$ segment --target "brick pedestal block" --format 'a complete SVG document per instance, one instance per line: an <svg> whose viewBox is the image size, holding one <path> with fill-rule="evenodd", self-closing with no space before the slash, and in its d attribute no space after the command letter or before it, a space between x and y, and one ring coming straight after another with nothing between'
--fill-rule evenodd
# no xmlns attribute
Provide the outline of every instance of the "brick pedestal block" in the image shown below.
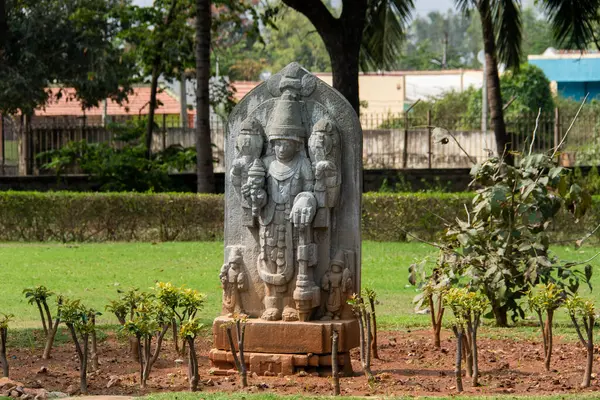
<svg viewBox="0 0 600 400"><path fill-rule="evenodd" d="M291 375L300 370L327 372L331 370L331 337L334 329L339 332L338 350L339 354L339 364L345 374L351 374L352 370L350 362L349 351L359 346L359 328L356 320L296 322L268 321L257 319L251 319L246 322L244 350L245 354L245 361L251 373L255 372L260 375L278 374ZM230 323L232 319L225 317L218 317L213 324L214 347L209 356L215 373L226 373L234 367L226 332L224 325ZM232 329L236 344L237 340L234 329Z"/></svg>

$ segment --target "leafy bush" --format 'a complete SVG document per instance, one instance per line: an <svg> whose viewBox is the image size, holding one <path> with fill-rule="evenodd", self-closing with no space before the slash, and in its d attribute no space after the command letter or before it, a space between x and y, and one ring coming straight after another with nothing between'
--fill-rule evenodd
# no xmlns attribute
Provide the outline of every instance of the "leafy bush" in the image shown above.
<svg viewBox="0 0 600 400"><path fill-rule="evenodd" d="M0 192L0 241L50 241L69 242L138 241L198 241L223 240L224 203L222 195L113 193L39 192L8 192ZM365 193L363 197L362 220L362 234L364 240L387 241L405 241L421 239L430 241L440 237L443 233L444 224L465 213L465 204L470 205L475 193ZM560 211L551 226L550 240L577 239L588 232L584 228L600 225L600 197L595 197L590 211L578 221L568 213Z"/></svg>
<svg viewBox="0 0 600 400"><path fill-rule="evenodd" d="M196 163L196 151L192 148L187 149L177 145L171 146L162 151L153 154L151 159L146 159L146 149L145 140L147 121L143 119L129 121L124 124L110 124L108 130L112 132L113 138L112 142L89 143L85 140L70 142L60 149L41 153L36 157L51 160L41 167L55 172L58 176L71 169L76 168L99 182L101 191L172 191L177 189L169 178L169 172L183 172Z"/></svg>

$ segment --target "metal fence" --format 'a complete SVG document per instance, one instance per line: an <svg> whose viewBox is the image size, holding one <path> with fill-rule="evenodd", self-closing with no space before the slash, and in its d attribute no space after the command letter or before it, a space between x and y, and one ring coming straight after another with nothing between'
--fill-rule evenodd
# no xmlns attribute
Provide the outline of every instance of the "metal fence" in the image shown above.
<svg viewBox="0 0 600 400"><path fill-rule="evenodd" d="M370 169L383 168L388 169L453 168L470 167L473 160L477 162L485 160L491 153L496 153L496 143L493 131L489 122L487 131L481 129L481 120L470 120L462 115L437 117L430 112L415 114L409 113L400 114L371 114L361 115L361 124L363 128L363 159L365 168ZM574 114L562 114L557 108L553 113L541 114L526 114L505 119L507 132L517 158L525 152L546 152L552 150L565 138L560 155L562 164L566 166L587 166L600 164L600 116L592 112L582 113L574 122ZM571 131L565 136L572 123ZM534 130L536 136L532 144Z"/></svg>
<svg viewBox="0 0 600 400"><path fill-rule="evenodd" d="M496 147L492 128L482 132L481 121L465 119L464 115L437 117L430 112L417 114L409 112L402 114L365 114L360 117L363 130L363 160L365 169L465 168L471 166L473 160L477 162L485 160ZM39 154L61 148L68 142L85 140L90 143L109 142L114 146L120 146L114 139L113 134L96 121L92 122L80 119L67 121L38 119L32 122L29 151L24 159L32 164L30 169L33 174L43 174L42 165L50 161ZM527 114L505 120L513 148L518 152L543 152L551 150L561 142L573 121L573 115L566 115L556 110L552 113L539 115ZM589 112L582 114L575 120L561 151L561 162L567 166L600 164L600 115ZM156 152L174 145L194 148L196 141L195 130L188 125L182 127L177 116L158 116L151 149ZM0 175L16 175L18 171L18 124L8 118L4 118L0 157ZM216 172L224 172L225 120L214 114L211 118L211 140ZM535 130L536 135L532 146L532 135Z"/></svg>

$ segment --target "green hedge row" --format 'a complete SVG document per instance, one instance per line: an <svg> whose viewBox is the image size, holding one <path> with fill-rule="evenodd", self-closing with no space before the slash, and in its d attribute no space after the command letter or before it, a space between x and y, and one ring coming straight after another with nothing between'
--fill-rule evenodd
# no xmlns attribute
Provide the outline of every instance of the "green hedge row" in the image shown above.
<svg viewBox="0 0 600 400"><path fill-rule="evenodd" d="M105 241L165 241L218 240L223 238L223 197L218 195L112 193L36 192L0 192L0 241L60 241L64 242Z"/></svg>
<svg viewBox="0 0 600 400"><path fill-rule="evenodd" d="M223 195L173 194L97 193L51 192L10 192L0 192L0 241L58 241L62 242L107 241L192 241L221 240L223 236ZM368 193L363 196L362 224L363 240L398 241L414 240L411 235L427 240L433 240L443 232L444 221L451 221L458 217L465 218L464 204L470 205L473 193L449 194L404 194ZM600 197L594 197L593 209L581 220L576 222L569 214L561 214L553 227L553 241L573 240L581 237L600 224Z"/></svg>

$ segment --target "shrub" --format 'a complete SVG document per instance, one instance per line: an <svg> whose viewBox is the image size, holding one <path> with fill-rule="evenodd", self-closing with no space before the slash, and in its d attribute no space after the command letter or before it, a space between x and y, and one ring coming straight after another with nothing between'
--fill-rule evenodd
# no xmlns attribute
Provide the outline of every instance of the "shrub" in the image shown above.
<svg viewBox="0 0 600 400"><path fill-rule="evenodd" d="M0 241L47 241L70 242L139 241L207 241L223 239L224 200L222 195L206 195L170 193L156 194L123 193L27 192L0 192ZM363 197L362 222L363 240L388 241L403 241L421 239L430 241L440 237L446 223L465 213L464 204L470 206L475 193L365 193ZM600 197L596 197L588 213L578 221L566 212L559 212L550 228L551 240L576 240L587 233L583 227L591 227L600 225Z"/></svg>
<svg viewBox="0 0 600 400"><path fill-rule="evenodd" d="M177 194L95 193L51 192L47 193L29 192L0 192L0 241L57 241L61 242L110 241L163 241L220 240L223 236L223 197L215 195Z"/></svg>

